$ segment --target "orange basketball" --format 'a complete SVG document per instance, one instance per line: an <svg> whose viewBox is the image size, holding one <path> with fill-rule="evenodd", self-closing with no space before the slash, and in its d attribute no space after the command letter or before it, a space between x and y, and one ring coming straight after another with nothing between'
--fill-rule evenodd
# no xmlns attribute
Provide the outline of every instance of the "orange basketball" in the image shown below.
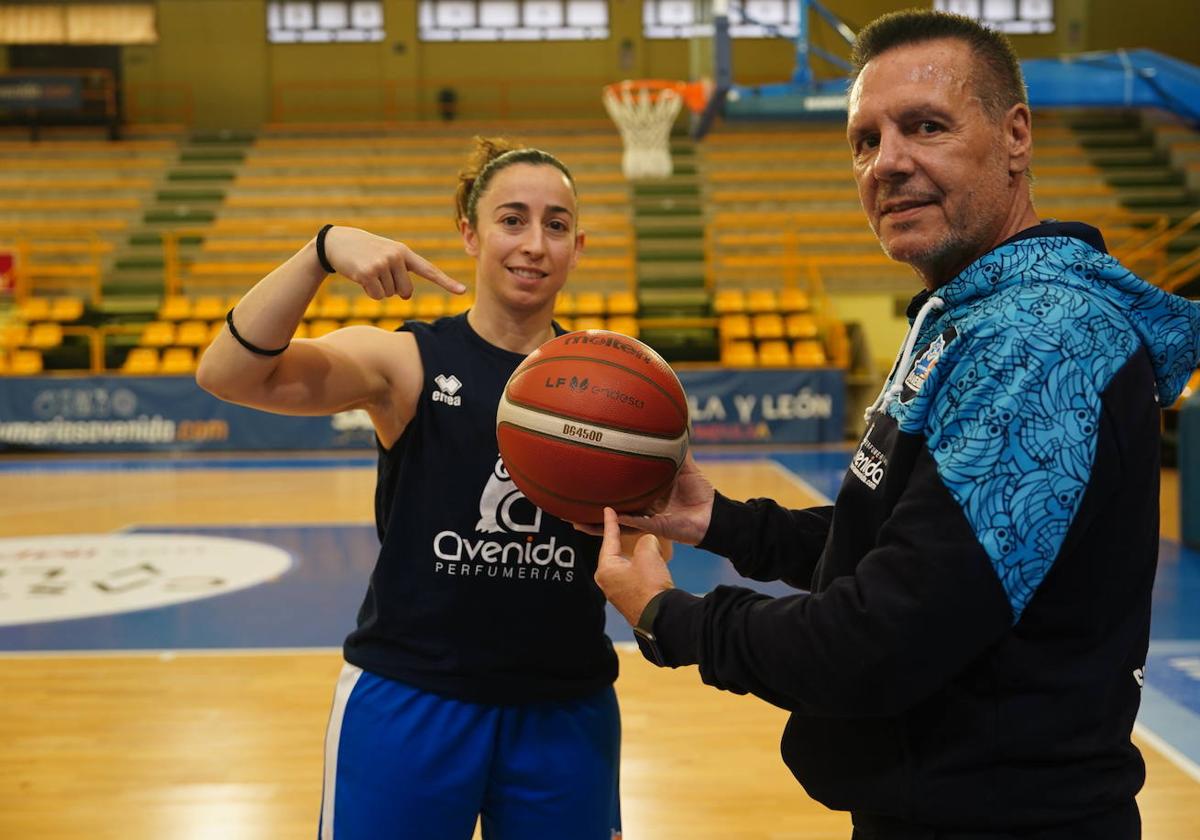
<svg viewBox="0 0 1200 840"><path fill-rule="evenodd" d="M604 330L586 330L555 337L530 354L511 375L498 406L497 435L500 453L512 480L532 503L563 520L584 523L600 523L604 505L625 513L644 510L669 487L683 461L689 444L688 408L683 388L669 365L652 348L628 336Z"/></svg>

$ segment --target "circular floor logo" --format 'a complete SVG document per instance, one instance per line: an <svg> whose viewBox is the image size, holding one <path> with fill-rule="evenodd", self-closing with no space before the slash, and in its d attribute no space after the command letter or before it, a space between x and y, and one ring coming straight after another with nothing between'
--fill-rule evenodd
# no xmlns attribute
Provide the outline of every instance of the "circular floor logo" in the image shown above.
<svg viewBox="0 0 1200 840"><path fill-rule="evenodd" d="M0 626L88 617L166 606L233 592L279 577L292 565L291 555L276 546L236 539L178 534L119 534L0 538Z"/></svg>

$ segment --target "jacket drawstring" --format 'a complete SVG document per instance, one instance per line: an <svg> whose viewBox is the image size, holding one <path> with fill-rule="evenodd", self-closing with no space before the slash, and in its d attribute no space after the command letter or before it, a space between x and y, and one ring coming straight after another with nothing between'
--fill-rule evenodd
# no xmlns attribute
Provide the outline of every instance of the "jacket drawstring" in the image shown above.
<svg viewBox="0 0 1200 840"><path fill-rule="evenodd" d="M875 412L883 413L894 400L898 398L903 388L903 383L913 362L913 350L924 322L931 311L944 309L945 305L944 299L931 295L925 302L916 316L897 357L894 378L885 381L884 385L876 399L864 413L864 420L869 422Z"/></svg>

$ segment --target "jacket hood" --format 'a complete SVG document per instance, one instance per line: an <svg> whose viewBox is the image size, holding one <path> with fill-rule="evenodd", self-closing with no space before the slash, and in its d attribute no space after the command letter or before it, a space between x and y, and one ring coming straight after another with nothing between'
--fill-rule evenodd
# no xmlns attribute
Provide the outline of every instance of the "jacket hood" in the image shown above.
<svg viewBox="0 0 1200 840"><path fill-rule="evenodd" d="M1076 223L1066 225L1050 223L1037 226L1005 242L970 265L953 280L933 293L944 302L947 311L1019 284L1039 282L1067 287L1092 299L1104 301L1129 323L1152 358L1160 406L1174 403L1200 360L1200 304L1167 292L1142 280L1105 252L1102 238L1094 228ZM924 304L923 295L913 302Z"/></svg>

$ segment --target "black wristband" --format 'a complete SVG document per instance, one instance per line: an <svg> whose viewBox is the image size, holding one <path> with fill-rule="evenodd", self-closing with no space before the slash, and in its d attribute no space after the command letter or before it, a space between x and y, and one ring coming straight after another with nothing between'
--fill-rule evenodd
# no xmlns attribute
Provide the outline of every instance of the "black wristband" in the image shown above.
<svg viewBox="0 0 1200 840"><path fill-rule="evenodd" d="M333 274L337 273L329 261L325 251L325 238L328 232L334 225L330 224L325 224L318 232L316 236L316 251L319 262L324 271L328 274Z"/></svg>
<svg viewBox="0 0 1200 840"><path fill-rule="evenodd" d="M285 351L291 342L278 349L266 349L260 348L250 342L241 336L235 327L232 316L233 307L227 312L226 321L231 335L246 349L255 354L270 357L279 355Z"/></svg>

